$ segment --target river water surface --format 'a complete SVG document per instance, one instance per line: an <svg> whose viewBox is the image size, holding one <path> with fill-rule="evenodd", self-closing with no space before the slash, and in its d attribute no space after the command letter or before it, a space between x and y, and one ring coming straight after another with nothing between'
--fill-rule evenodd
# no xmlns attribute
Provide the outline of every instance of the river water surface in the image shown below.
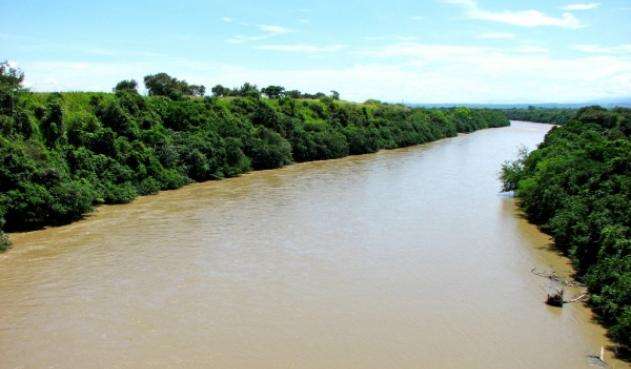
<svg viewBox="0 0 631 369"><path fill-rule="evenodd" d="M194 184L178 190L138 199L129 205L103 206L84 220L67 226L13 235L14 248L0 256L0 368L274 368L339 369L471 368L577 369L593 367L587 356L610 344L586 307L572 303L561 309L544 306L546 280L530 273L531 268L568 275L568 261L549 250L550 239L520 217L513 199L499 192L498 174L502 161L515 158L520 144L533 149L551 126L513 121L512 127L485 130L420 146L343 159L294 165L278 170L257 172L228 180ZM607 360L618 368L630 367L607 354Z"/></svg>

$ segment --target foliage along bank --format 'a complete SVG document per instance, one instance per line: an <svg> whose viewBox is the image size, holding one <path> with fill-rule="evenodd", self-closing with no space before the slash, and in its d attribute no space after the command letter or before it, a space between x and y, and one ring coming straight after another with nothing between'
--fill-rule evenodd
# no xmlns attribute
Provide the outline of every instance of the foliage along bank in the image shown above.
<svg viewBox="0 0 631 369"><path fill-rule="evenodd" d="M504 166L502 176L505 190L514 190L526 215L554 238L556 246L570 257L577 271L579 279L585 282L591 294L590 303L605 325L610 327L610 336L620 344L621 353L628 355L631 343L631 109L620 108L609 111L599 107L592 107L579 110L575 117L562 127L555 127L547 134L543 143L535 150L528 154L524 153L519 160Z"/></svg>
<svg viewBox="0 0 631 369"><path fill-rule="evenodd" d="M329 96L321 94L319 99L309 99L294 92L285 95L283 87L269 86L265 95L250 83L228 92L215 87L215 96L204 97L204 86L191 85L162 73L144 78L150 96L139 95L135 80L121 81L111 93L32 93L21 89L23 75L3 63L0 84L0 214L4 230L10 231L34 229L48 225L64 224L80 218L99 204L127 203L138 196L180 187L190 182L231 177L251 170L277 168L293 162L330 159L423 143L483 128L505 126L510 124L502 112L489 110L460 108L445 110L416 109L372 101L360 105L339 100L336 92Z"/></svg>
<svg viewBox="0 0 631 369"><path fill-rule="evenodd" d="M518 108L504 109L502 110L510 120L514 120L553 124L560 125L566 124L568 122L576 115L577 109L563 108L542 108L531 106L527 108Z"/></svg>

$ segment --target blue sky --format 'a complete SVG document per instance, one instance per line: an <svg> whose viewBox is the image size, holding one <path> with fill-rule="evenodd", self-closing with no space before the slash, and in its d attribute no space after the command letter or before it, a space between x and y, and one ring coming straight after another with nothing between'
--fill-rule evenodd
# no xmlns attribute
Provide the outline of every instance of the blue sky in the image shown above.
<svg viewBox="0 0 631 369"><path fill-rule="evenodd" d="M175 1L154 0L65 1L0 0L0 57L25 70L27 86L38 91L63 90L109 90L118 80L132 78L141 81L144 75L163 71L193 83L201 83L209 88L218 83L233 87L248 81L261 86L276 84L309 92L338 90L344 98L357 101L373 98L395 102L456 103L569 102L631 95L631 0L575 1L552 0L520 1L465 0L391 1Z"/></svg>

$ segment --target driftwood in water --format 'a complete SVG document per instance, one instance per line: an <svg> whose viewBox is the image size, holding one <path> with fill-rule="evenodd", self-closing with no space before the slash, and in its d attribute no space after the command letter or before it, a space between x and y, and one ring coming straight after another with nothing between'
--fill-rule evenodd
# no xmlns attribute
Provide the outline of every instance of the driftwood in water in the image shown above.
<svg viewBox="0 0 631 369"><path fill-rule="evenodd" d="M572 303L582 301L590 296L586 293L584 293L576 297L569 300L565 300L562 302L567 303Z"/></svg>
<svg viewBox="0 0 631 369"><path fill-rule="evenodd" d="M610 366L605 362L604 355L604 347L601 346L599 355L589 355L588 358L592 360L594 365L601 366L599 367L609 368Z"/></svg>
<svg viewBox="0 0 631 369"><path fill-rule="evenodd" d="M567 300L563 300L564 287L573 287L579 285L578 282L571 279L563 279L558 276L555 272L548 273L538 272L534 267L530 272L538 276L546 278L555 286L551 287L551 291L548 292L546 302L548 305L560 307L565 303L572 303L582 301L590 296L586 293L583 293L577 297Z"/></svg>
<svg viewBox="0 0 631 369"><path fill-rule="evenodd" d="M561 282L561 278L557 276L555 272L549 273L538 272L536 269L537 268L532 268L531 271L531 273L535 274L535 275L553 280Z"/></svg>
<svg viewBox="0 0 631 369"><path fill-rule="evenodd" d="M551 292L547 294L546 304L553 306L560 307L562 307L564 302L563 297L564 292L562 288Z"/></svg>
<svg viewBox="0 0 631 369"><path fill-rule="evenodd" d="M549 280L558 282L566 287L583 286L582 284L575 280L570 278L566 279L559 277L554 271L550 273L546 273L537 271L536 268L532 268L531 273L535 274L535 275L549 279Z"/></svg>
<svg viewBox="0 0 631 369"><path fill-rule="evenodd" d="M589 297L588 293L584 293L578 296L568 300L563 300L564 291L562 288L548 293L546 301L547 304L553 306L562 307L563 304L570 303L579 302Z"/></svg>

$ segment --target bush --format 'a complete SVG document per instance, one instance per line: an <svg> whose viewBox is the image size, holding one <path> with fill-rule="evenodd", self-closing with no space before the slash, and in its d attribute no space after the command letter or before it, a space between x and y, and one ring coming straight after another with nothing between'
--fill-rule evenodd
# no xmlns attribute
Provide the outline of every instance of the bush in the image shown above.
<svg viewBox="0 0 631 369"><path fill-rule="evenodd" d="M281 167L291 162L291 146L288 141L283 138L277 133L270 130L264 127L259 127L254 130L254 134L250 139L246 148L246 152L252 159L252 165L254 169L268 169Z"/></svg>
<svg viewBox="0 0 631 369"><path fill-rule="evenodd" d="M5 229L10 230L25 230L41 227L50 223L50 208L54 201L53 197L44 186L36 183L24 182L16 188L9 191L5 194L6 200Z"/></svg>
<svg viewBox="0 0 631 369"><path fill-rule="evenodd" d="M157 180L151 177L149 177L143 180L142 180L140 184L138 185L137 190L138 194L143 195L155 194L156 193L160 191L161 187L161 183Z"/></svg>
<svg viewBox="0 0 631 369"><path fill-rule="evenodd" d="M84 180L74 180L67 182L62 182L52 188L50 191L53 201L50 208L50 215L55 222L63 224L81 218L86 213L92 210L92 205L94 202L96 195L95 191L85 178Z"/></svg>
<svg viewBox="0 0 631 369"><path fill-rule="evenodd" d="M165 190L176 189L181 187L191 181L188 178L177 171L173 169L167 169L158 174L158 179L161 185L161 189Z"/></svg>
<svg viewBox="0 0 631 369"><path fill-rule="evenodd" d="M106 203L116 204L127 203L132 201L138 194L133 184L129 182L126 182L121 184L106 183L104 187L104 199Z"/></svg>
<svg viewBox="0 0 631 369"><path fill-rule="evenodd" d="M9 248L11 244L8 237L5 233L0 230L0 252L6 251Z"/></svg>

